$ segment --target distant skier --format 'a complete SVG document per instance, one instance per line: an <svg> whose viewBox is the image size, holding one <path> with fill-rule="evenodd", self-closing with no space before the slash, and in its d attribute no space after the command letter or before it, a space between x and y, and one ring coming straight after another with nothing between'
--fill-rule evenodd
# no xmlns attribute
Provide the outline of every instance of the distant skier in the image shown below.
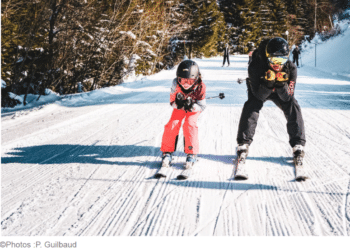
<svg viewBox="0 0 350 250"><path fill-rule="evenodd" d="M229 55L229 47L227 43L226 46L224 50L224 53L223 64L222 66L223 68L227 59L228 66L230 66Z"/></svg>
<svg viewBox="0 0 350 250"><path fill-rule="evenodd" d="M199 152L199 145L197 120L200 114L206 108L206 101L205 97L206 93L206 86L202 81L198 65L193 60L186 60L181 62L177 69L176 77L173 81L170 94L170 105L174 108L170 120L165 126L164 133L162 139L161 151L163 152L162 159L162 166L168 166L172 159L172 153L176 150L176 146L179 132L183 119L185 119L183 126L184 140L184 150L187 155L186 162L186 168L191 167L196 161L196 156Z"/></svg>
<svg viewBox="0 0 350 250"><path fill-rule="evenodd" d="M289 50L288 43L282 38L277 37L269 40L264 40L254 52L252 61L249 65L247 82L248 92L248 99L245 103L242 112L239 124L237 139L238 146L237 149L237 158L240 159L241 155L247 156L249 145L252 143L259 116L259 113L265 101L270 100L274 102L278 107L282 109L287 120L287 129L289 136L289 142L293 150L294 162L302 165L302 161L304 156L305 136L304 123L300 107L294 96L294 92L297 76L297 69L294 63L289 60Z"/></svg>
<svg viewBox="0 0 350 250"><path fill-rule="evenodd" d="M293 63L296 63L297 67L299 67L299 59L300 51L298 47L299 46L296 46L292 53L293 55Z"/></svg>

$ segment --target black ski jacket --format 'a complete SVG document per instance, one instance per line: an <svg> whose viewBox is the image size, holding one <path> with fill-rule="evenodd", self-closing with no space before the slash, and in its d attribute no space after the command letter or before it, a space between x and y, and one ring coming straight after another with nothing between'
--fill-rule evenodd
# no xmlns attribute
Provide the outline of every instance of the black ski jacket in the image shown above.
<svg viewBox="0 0 350 250"><path fill-rule="evenodd" d="M229 55L229 48L228 47L226 48L225 46L224 51L224 57L228 57Z"/></svg>
<svg viewBox="0 0 350 250"><path fill-rule="evenodd" d="M292 53L293 54L293 58L298 58L300 53L300 50L297 48L295 48Z"/></svg>
<svg viewBox="0 0 350 250"><path fill-rule="evenodd" d="M289 101L294 94L294 89L297 77L297 68L294 63L289 60L287 62L283 67L282 72L288 73L288 79L282 87L278 87L268 88L266 84L265 77L266 72L270 69L266 55L266 45L269 40L263 40L253 54L251 63L249 64L248 71L248 78L247 83L248 87L256 98L262 101L266 101L271 94L276 93L282 101Z"/></svg>

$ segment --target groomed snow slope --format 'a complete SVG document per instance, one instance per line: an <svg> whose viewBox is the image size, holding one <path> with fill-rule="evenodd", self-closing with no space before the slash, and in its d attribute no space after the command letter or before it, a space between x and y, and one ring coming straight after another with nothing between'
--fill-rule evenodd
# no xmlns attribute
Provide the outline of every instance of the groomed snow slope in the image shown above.
<svg viewBox="0 0 350 250"><path fill-rule="evenodd" d="M272 102L267 102L261 112L257 129L247 163L250 178L246 181L235 181L231 179L235 154L238 123L243 105L247 98L246 86L237 84L237 78L247 76L247 56L233 56L231 60L231 67L221 67L222 58L197 60L207 87L208 98L224 91L226 98L208 100L208 106L199 119L200 160L193 176L187 181L175 180L185 159L182 142L175 154L175 163L170 177L160 180L152 178L159 166L161 140L164 126L170 118L172 110L168 103L170 86L176 69L165 71L150 77L118 86L73 96L38 108L15 112L7 111L2 113L1 236L100 236L105 235L166 236L226 236L247 235L264 236L291 235L296 236L315 235L350 236L350 125L350 79L325 73L308 68L299 68L296 90L296 98L301 106L306 128L307 139L305 164L311 179L301 183L294 181L294 171L291 161L292 151L288 143L285 116Z"/></svg>

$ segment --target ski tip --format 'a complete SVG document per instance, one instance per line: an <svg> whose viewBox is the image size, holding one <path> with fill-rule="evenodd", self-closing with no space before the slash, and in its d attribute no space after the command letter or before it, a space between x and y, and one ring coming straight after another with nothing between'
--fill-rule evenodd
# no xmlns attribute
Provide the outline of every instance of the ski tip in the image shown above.
<svg viewBox="0 0 350 250"><path fill-rule="evenodd" d="M248 176L242 175L236 175L234 178L234 180L247 180L248 178Z"/></svg>
<svg viewBox="0 0 350 250"><path fill-rule="evenodd" d="M310 178L306 176L299 176L294 179L298 182L302 182L307 180L308 179Z"/></svg>
<svg viewBox="0 0 350 250"><path fill-rule="evenodd" d="M159 173L158 173L154 175L154 178L158 179L163 178L167 177L166 176L166 175Z"/></svg>
<svg viewBox="0 0 350 250"><path fill-rule="evenodd" d="M188 176L182 175L178 175L177 178L179 180L184 180L188 179Z"/></svg>

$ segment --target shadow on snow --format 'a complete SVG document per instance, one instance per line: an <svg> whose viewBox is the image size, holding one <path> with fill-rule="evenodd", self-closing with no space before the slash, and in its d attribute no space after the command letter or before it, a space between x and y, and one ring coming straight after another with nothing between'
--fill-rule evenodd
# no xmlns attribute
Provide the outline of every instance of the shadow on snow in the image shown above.
<svg viewBox="0 0 350 250"><path fill-rule="evenodd" d="M161 157L160 148L151 146L127 145L113 145L109 146L101 145L78 145L58 144L56 145L46 145L14 148L12 152L8 152L7 155L1 158L1 163L4 164L18 163L23 164L66 164L74 163L87 164L123 165L130 165L149 166L150 163L154 163L154 161L146 162L135 159L132 161L124 161L128 158L147 156ZM197 156L201 159L218 162L231 165L236 156L234 155L222 155L200 154ZM265 161L268 162L278 163L282 165L290 165L286 162L285 157L249 157L249 160ZM176 151L173 156L185 156L184 152ZM154 168L155 166L150 167Z"/></svg>

